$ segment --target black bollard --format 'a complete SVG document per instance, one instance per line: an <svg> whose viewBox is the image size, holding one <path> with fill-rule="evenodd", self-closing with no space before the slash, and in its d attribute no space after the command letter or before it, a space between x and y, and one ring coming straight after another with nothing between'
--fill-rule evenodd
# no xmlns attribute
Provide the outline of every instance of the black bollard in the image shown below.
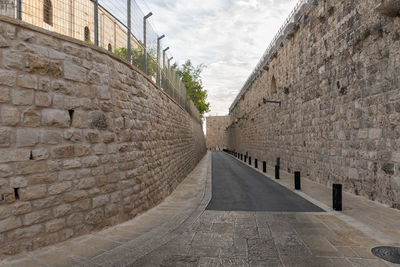
<svg viewBox="0 0 400 267"><path fill-rule="evenodd" d="M241 159L243 162L243 154L241 154Z"/></svg>
<svg viewBox="0 0 400 267"><path fill-rule="evenodd" d="M276 165L279 166L280 166L280 157L276 158Z"/></svg>
<svg viewBox="0 0 400 267"><path fill-rule="evenodd" d="M267 168L266 161L263 161L263 172L266 173L267 172Z"/></svg>
<svg viewBox="0 0 400 267"><path fill-rule="evenodd" d="M296 190L300 190L301 188L300 177L300 173L299 171L295 171L294 174L294 178L295 188Z"/></svg>
<svg viewBox="0 0 400 267"><path fill-rule="evenodd" d="M244 158L244 162L247 162L247 156L245 154Z"/></svg>
<svg viewBox="0 0 400 267"><path fill-rule="evenodd" d="M342 184L333 184L333 208L334 210L341 211L342 209Z"/></svg>
<svg viewBox="0 0 400 267"><path fill-rule="evenodd" d="M256 170L258 167L258 159L255 159L255 164L254 162L255 165Z"/></svg>
<svg viewBox="0 0 400 267"><path fill-rule="evenodd" d="M276 179L280 179L280 175L279 177L280 174L279 172L280 170L280 166L279 165L275 165L275 177Z"/></svg>
<svg viewBox="0 0 400 267"><path fill-rule="evenodd" d="M249 157L249 165L251 165L251 157Z"/></svg>

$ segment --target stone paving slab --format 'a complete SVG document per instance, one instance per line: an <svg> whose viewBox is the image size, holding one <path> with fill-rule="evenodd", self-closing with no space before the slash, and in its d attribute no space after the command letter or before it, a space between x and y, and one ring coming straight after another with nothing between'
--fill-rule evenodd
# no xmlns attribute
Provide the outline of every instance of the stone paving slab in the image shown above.
<svg viewBox="0 0 400 267"><path fill-rule="evenodd" d="M330 210L327 203L308 197L315 204L321 202L323 207L327 212L323 213L315 212L296 213L286 212L253 212L205 210L211 196L211 171L210 152L168 199L155 208L132 220L108 229L49 247L14 257L0 263L0 265L11 266L308 266L396 266L371 255L370 248L379 245L386 245L393 240L382 240L380 233L375 239L364 227L356 228L357 225L363 226L364 222L357 224L359 212L355 212L355 219L346 213L353 221L343 218ZM396 218L397 213L389 209L378 213ZM375 229L373 223L366 223L370 229ZM381 223L375 230L379 231L383 227ZM364 212L374 212L364 207ZM312 196L312 190L306 190ZM302 184L305 188L308 181ZM353 206L362 204L357 202ZM392 227L391 231L398 231ZM279 181L284 184L286 180Z"/></svg>

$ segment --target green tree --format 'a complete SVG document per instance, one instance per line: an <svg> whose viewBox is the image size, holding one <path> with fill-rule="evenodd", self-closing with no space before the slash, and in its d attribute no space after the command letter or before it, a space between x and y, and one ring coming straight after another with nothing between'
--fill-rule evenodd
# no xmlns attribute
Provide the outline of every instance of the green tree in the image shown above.
<svg viewBox="0 0 400 267"><path fill-rule="evenodd" d="M203 87L201 76L201 73L205 67L203 64L197 66L193 66L190 60L188 60L179 68L175 63L173 68L175 68L178 74L181 78L186 88L188 96L193 102L198 109L202 118L206 112L209 112L210 108L210 104L207 100L207 95L208 95L207 91Z"/></svg>
<svg viewBox="0 0 400 267"><path fill-rule="evenodd" d="M144 49L141 47L135 49L131 49L132 64L136 67L143 71L144 71ZM154 57L152 51L151 51L146 54L148 54L147 59L147 74L150 76L155 76L156 74L157 67L156 62L152 59L156 57ZM127 59L127 53L128 49L126 48L117 48L119 49L115 49L114 53L121 57L125 59Z"/></svg>

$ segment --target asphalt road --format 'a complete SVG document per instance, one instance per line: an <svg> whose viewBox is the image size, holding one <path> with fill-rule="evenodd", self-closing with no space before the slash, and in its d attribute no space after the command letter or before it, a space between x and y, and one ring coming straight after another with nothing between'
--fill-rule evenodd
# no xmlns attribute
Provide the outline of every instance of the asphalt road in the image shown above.
<svg viewBox="0 0 400 267"><path fill-rule="evenodd" d="M238 160L223 152L215 151L212 154L212 198L207 207L207 210L232 211L262 211L285 212L323 212L323 210L300 196L270 179Z"/></svg>

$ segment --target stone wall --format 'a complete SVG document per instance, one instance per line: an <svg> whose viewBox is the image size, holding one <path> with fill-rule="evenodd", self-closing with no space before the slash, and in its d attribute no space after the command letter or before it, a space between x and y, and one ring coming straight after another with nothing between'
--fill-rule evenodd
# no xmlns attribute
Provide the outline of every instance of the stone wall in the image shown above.
<svg viewBox="0 0 400 267"><path fill-rule="evenodd" d="M229 116L210 116L206 118L206 143L207 149L212 150L222 150L223 148L227 148L228 144L228 138L227 131L226 129L229 124Z"/></svg>
<svg viewBox="0 0 400 267"><path fill-rule="evenodd" d="M277 156L281 158L281 168L287 172L301 171L302 175L323 184L343 183L345 190L400 209L400 12L395 10L397 1L385 0L383 7L380 0L367 1L345 0L320 0L313 3L297 24L293 24L287 36L277 48L259 75L230 111L229 148L261 160L266 160L269 166L274 166ZM282 101L281 106L264 100Z"/></svg>
<svg viewBox="0 0 400 267"><path fill-rule="evenodd" d="M0 15L0 256L38 248L97 230L129 219L159 203L168 196L196 165L206 152L205 141L202 126L141 72L107 51L70 38L46 31Z"/></svg>

